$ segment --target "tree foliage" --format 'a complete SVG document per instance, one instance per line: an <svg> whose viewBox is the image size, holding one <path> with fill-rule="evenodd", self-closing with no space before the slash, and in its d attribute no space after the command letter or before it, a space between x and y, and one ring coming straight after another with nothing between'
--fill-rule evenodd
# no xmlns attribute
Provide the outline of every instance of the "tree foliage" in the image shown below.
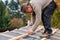
<svg viewBox="0 0 60 40"><path fill-rule="evenodd" d="M52 19L52 26L58 28L60 28L60 9L58 7L54 12Z"/></svg>
<svg viewBox="0 0 60 40"><path fill-rule="evenodd" d="M8 11L6 7L2 1L0 1L0 25L1 29L3 27L8 27L8 23L10 19L9 15L7 11Z"/></svg>

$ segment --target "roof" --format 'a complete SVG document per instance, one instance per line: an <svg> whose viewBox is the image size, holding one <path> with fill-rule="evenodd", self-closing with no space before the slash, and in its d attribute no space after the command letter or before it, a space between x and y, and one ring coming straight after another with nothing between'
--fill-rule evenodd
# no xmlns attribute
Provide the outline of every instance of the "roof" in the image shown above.
<svg viewBox="0 0 60 40"><path fill-rule="evenodd" d="M44 29L43 26L39 26L34 33L34 34L28 36L26 36L27 34L26 30L30 29L31 27L30 26L28 27L26 26L26 27L22 27L23 28L16 29L11 31L2 32L2 33L0 33L0 40L9 40L9 39L13 39L14 40L13 38L23 37L23 40L41 40L41 38L40 37L42 34L41 32L43 32ZM53 33L54 35L52 37L46 40L60 40L60 30L57 30L57 29L52 28L53 29ZM38 31L39 30L41 29L41 31ZM38 31L38 32L37 32ZM22 40L22 39L21 39Z"/></svg>

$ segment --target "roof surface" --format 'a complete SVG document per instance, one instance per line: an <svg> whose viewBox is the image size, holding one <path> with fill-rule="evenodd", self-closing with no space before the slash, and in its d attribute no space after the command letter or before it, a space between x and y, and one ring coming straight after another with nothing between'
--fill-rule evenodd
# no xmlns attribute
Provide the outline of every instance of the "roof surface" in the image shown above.
<svg viewBox="0 0 60 40"><path fill-rule="evenodd" d="M31 28L32 27L24 27L10 31L7 31L0 34L0 40L7 40L12 39L9 37L17 37L23 34L26 34L25 30L27 30ZM22 39L24 40L41 40L40 36L43 34L41 32L37 32L37 33L30 35L32 36L27 36ZM49 40L60 40L60 30L56 31L57 32L53 35L54 36L48 39ZM34 36L36 37L34 38L33 36ZM39 37L39 38L35 38L37 37ZM2 34L2 35L1 36L1 34ZM5 35L5 36L4 37L4 35ZM7 35L9 36L6 36Z"/></svg>

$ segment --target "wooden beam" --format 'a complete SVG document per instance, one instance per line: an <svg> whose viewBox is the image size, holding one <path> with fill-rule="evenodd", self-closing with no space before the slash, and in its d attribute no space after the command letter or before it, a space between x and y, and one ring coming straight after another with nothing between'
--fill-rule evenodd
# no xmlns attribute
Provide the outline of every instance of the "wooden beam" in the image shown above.
<svg viewBox="0 0 60 40"><path fill-rule="evenodd" d="M36 36L29 35L26 33L26 34L18 32L18 33L14 30L15 31L10 31L18 34L23 34L21 35L16 38L12 38L11 40L18 39L20 39L24 37L29 36L31 37L40 39L40 37ZM44 28L42 27L38 29L33 33L36 33L42 29ZM20 30L26 32L27 30Z"/></svg>
<svg viewBox="0 0 60 40"><path fill-rule="evenodd" d="M56 29L52 28L52 34L54 34L60 29Z"/></svg>
<svg viewBox="0 0 60 40"><path fill-rule="evenodd" d="M58 39L59 40L60 40L60 38L57 37L57 34L55 34L59 29L53 29L52 35L53 34L51 37L54 38Z"/></svg>
<svg viewBox="0 0 60 40"><path fill-rule="evenodd" d="M35 31L34 33L41 32L45 29L44 28L39 26ZM18 29L25 32L28 30L26 30Z"/></svg>
<svg viewBox="0 0 60 40"><path fill-rule="evenodd" d="M55 38L59 40L60 40L60 38L59 38L55 36L51 36L51 38Z"/></svg>
<svg viewBox="0 0 60 40"><path fill-rule="evenodd" d="M27 35L29 34L23 34L17 37L15 37L9 40L23 40L23 37L29 36ZM37 36L28 35L30 36L34 38L36 38L40 39L41 38Z"/></svg>
<svg viewBox="0 0 60 40"><path fill-rule="evenodd" d="M8 40L23 40L23 38L15 37L11 39Z"/></svg>
<svg viewBox="0 0 60 40"><path fill-rule="evenodd" d="M31 35L25 34L21 32L11 31L12 32L18 34L23 34L19 36L22 37L23 37L29 36L33 38L39 38L41 37ZM37 33L36 31L35 33ZM26 35L27 36L25 36L25 35Z"/></svg>
<svg viewBox="0 0 60 40"><path fill-rule="evenodd" d="M9 35L2 33L0 33L0 36L4 36L8 38L14 38L14 36Z"/></svg>
<svg viewBox="0 0 60 40"><path fill-rule="evenodd" d="M35 38L41 39L39 38L41 37L29 35L26 33L26 34L18 32L18 33L15 31L10 31L18 34L23 34L17 37L16 38L18 39L28 36ZM54 38L58 38L53 36L53 35L58 31L53 29L52 35L53 34L51 37ZM37 27L37 31L33 32L36 33L41 30L42 31L41 29L42 29L41 27L40 29L38 28ZM26 30L18 29L25 32L28 30ZM11 38L14 39L15 39L15 38ZM60 39L59 37L58 39ZM44 30L45 29L43 29L43 30Z"/></svg>
<svg viewBox="0 0 60 40"><path fill-rule="evenodd" d="M36 36L29 35L26 33L26 34L18 32L19 33L15 32L15 29L14 31L10 31L18 34L23 34L15 38L13 38L10 40L20 39L24 37L29 36L31 37L40 39L40 37ZM42 29L44 28L42 27L38 29L33 33L36 33ZM26 32L27 30L23 30L19 29L22 31Z"/></svg>
<svg viewBox="0 0 60 40"><path fill-rule="evenodd" d="M60 36L60 34L54 34L54 36Z"/></svg>

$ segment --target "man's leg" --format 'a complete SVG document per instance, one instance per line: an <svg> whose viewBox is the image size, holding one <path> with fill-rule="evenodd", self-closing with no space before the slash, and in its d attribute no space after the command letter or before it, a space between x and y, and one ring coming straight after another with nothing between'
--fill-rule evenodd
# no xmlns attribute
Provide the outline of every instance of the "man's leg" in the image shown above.
<svg viewBox="0 0 60 40"><path fill-rule="evenodd" d="M45 29L44 33L48 32L50 35L52 33L51 24L51 18L56 7L56 5L53 0L43 11L42 16L42 21Z"/></svg>

